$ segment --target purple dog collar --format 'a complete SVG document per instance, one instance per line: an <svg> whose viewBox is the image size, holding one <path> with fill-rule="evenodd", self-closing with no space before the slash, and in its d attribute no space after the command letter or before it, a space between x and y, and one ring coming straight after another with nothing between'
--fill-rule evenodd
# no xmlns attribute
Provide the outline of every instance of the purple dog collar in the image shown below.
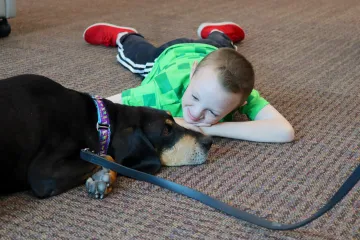
<svg viewBox="0 0 360 240"><path fill-rule="evenodd" d="M107 152L110 140L111 132L110 125L110 121L108 113L105 107L101 97L100 97L96 95L92 97L95 103L97 109L98 121L96 125L96 128L99 134L100 146L100 154L107 154Z"/></svg>

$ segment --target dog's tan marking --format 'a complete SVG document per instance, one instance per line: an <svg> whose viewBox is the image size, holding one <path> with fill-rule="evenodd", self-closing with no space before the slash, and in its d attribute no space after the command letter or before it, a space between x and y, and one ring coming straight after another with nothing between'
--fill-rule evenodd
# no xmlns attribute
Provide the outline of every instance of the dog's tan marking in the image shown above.
<svg viewBox="0 0 360 240"><path fill-rule="evenodd" d="M166 118L165 123L172 126L174 122L172 120L168 119L167 120Z"/></svg>
<svg viewBox="0 0 360 240"><path fill-rule="evenodd" d="M102 167L90 177L87 180L85 184L87 191L91 197L95 198L97 199L102 198L109 194L112 190L112 186L114 183L116 179L117 175L117 173L109 169L105 168ZM104 156L106 160L110 161L115 162L113 158L111 156L105 155L107 156Z"/></svg>
<svg viewBox="0 0 360 240"><path fill-rule="evenodd" d="M166 111L168 115L172 116L171 112L170 111Z"/></svg>
<svg viewBox="0 0 360 240"><path fill-rule="evenodd" d="M174 166L189 165L200 164L206 161L207 155L197 142L195 138L188 135L183 136L172 148L164 150L161 154L160 158L162 165L167 166Z"/></svg>
<svg viewBox="0 0 360 240"><path fill-rule="evenodd" d="M112 186L114 182L115 182L117 177L117 173L114 171L110 170L109 173L110 178L109 187L106 188L105 195L106 195L112 191ZM108 161L115 162L115 161L110 155L106 155L105 157Z"/></svg>

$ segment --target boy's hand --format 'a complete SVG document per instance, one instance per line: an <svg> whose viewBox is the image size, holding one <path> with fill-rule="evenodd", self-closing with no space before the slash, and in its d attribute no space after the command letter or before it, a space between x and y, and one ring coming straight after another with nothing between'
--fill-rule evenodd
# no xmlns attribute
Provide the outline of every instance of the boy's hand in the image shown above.
<svg viewBox="0 0 360 240"><path fill-rule="evenodd" d="M185 128L195 131L199 132L203 134L205 133L201 130L200 126L198 126L191 124L187 123L183 118L177 118L175 117L174 119L176 123Z"/></svg>
<svg viewBox="0 0 360 240"><path fill-rule="evenodd" d="M196 124L192 124L198 127L209 127L213 126L210 124L202 123L198 123Z"/></svg>

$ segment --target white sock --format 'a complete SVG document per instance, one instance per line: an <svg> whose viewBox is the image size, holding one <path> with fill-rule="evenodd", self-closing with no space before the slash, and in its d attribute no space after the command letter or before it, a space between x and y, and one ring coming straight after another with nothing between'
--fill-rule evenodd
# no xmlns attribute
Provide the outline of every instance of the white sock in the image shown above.
<svg viewBox="0 0 360 240"><path fill-rule="evenodd" d="M210 33L214 32L215 31L223 33L223 32L217 29L213 29Z"/></svg>
<svg viewBox="0 0 360 240"><path fill-rule="evenodd" d="M129 33L130 32L120 32L122 33L118 33L116 40L117 45L119 46L120 42L119 42L121 37Z"/></svg>

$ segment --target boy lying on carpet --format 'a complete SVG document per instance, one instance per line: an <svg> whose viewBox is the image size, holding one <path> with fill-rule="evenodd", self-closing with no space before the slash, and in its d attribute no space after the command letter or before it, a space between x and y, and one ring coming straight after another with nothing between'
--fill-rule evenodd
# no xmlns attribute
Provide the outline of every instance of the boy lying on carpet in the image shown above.
<svg viewBox="0 0 360 240"><path fill-rule="evenodd" d="M176 122L183 126L209 135L260 142L288 142L294 140L294 131L289 122L254 89L254 71L250 62L237 51L234 44L244 39L245 33L237 24L228 22L220 23L204 23L200 25L197 32L200 39L195 40L183 38L173 40L158 47L154 46L146 40L134 28L118 26L105 23L99 23L89 26L84 33L84 38L87 43L114 47L118 47L117 59L120 64L132 72L138 74L144 78L140 86L122 92L108 98L114 102L134 106L147 106L169 111L175 118ZM246 114L251 121L243 121L237 122L231 121L236 110Z"/></svg>

